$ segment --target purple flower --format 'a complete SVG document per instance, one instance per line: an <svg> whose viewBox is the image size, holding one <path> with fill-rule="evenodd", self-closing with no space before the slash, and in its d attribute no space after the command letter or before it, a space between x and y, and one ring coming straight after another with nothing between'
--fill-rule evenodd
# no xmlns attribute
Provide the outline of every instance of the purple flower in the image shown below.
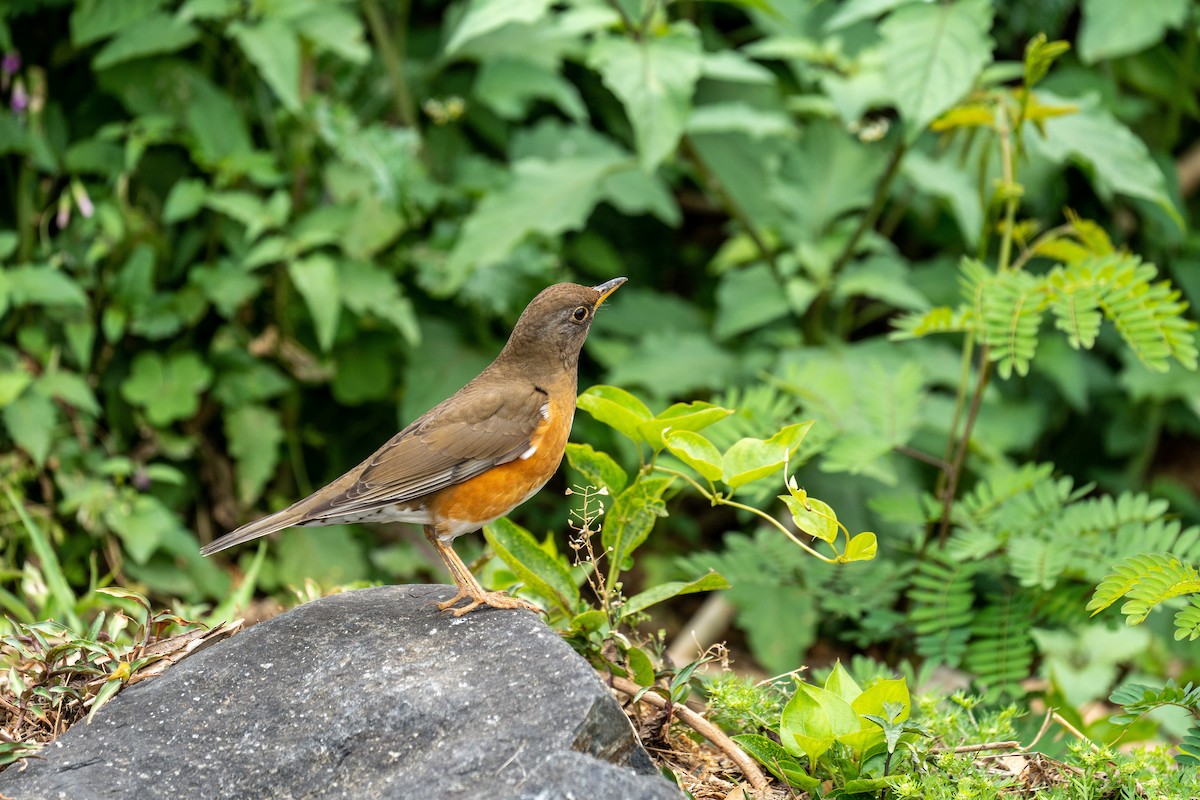
<svg viewBox="0 0 1200 800"><path fill-rule="evenodd" d="M21 68L21 58L18 51L12 51L4 54L0 61L0 70L7 76L13 75Z"/></svg>
<svg viewBox="0 0 1200 800"><path fill-rule="evenodd" d="M11 107L16 113L21 113L27 110L30 100L29 96L22 82L19 79L14 85L11 97Z"/></svg>

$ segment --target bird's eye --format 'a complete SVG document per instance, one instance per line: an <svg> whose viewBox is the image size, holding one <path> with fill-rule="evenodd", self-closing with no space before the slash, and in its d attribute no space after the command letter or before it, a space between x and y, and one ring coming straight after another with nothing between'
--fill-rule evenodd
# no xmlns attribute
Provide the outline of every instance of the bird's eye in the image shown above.
<svg viewBox="0 0 1200 800"><path fill-rule="evenodd" d="M572 318L578 322L582 322L586 320L590 314L590 310L584 306L579 306L572 313Z"/></svg>

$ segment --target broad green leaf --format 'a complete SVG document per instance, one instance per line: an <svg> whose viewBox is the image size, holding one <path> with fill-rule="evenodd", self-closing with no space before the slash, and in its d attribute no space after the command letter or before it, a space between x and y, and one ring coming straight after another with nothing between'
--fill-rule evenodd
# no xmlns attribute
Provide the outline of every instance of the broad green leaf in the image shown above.
<svg viewBox="0 0 1200 800"><path fill-rule="evenodd" d="M914 141L936 117L967 94L983 67L991 61L992 43L988 34L992 26L992 6L989 0L958 0L951 3L908 5L893 11L880 27L887 78L898 109L906 124L905 136L908 141Z"/></svg>
<svg viewBox="0 0 1200 800"><path fill-rule="evenodd" d="M371 56L371 48L366 44L363 22L351 7L330 3L313 6L300 15L292 17L290 21L306 40L313 43L315 51L333 53L344 60L356 64L365 64Z"/></svg>
<svg viewBox="0 0 1200 800"><path fill-rule="evenodd" d="M691 108L691 99L702 67L702 50L698 32L689 22L673 24L663 35L648 35L638 41L617 33L597 38L588 57L589 65L598 71L604 83L622 103L634 131L640 163L646 171L651 171L674 152L683 133Z"/></svg>
<svg viewBox="0 0 1200 800"><path fill-rule="evenodd" d="M765 441L749 437L739 440L724 453L722 464L722 480L735 490L741 486L769 475L781 469L784 463L797 449L813 423L811 421L787 426Z"/></svg>
<svg viewBox="0 0 1200 800"><path fill-rule="evenodd" d="M15 306L38 305L76 307L81 308L87 306L87 297L78 284L65 272L51 267L23 265L6 269L4 273L4 284L10 303Z"/></svg>
<svg viewBox="0 0 1200 800"><path fill-rule="evenodd" d="M100 408L93 391L84 377L78 374L60 370L43 373L38 379L36 385L38 392L45 396L55 398L81 411L94 415L100 415ZM0 398L0 405L4 404Z"/></svg>
<svg viewBox="0 0 1200 800"><path fill-rule="evenodd" d="M680 581L672 581L658 584L630 598L620 610L620 616L623 618L656 604L677 596L700 592L727 589L731 585L724 577L715 572L711 572L690 582Z"/></svg>
<svg viewBox="0 0 1200 800"><path fill-rule="evenodd" d="M608 623L608 619L607 615L603 610L597 609L591 609L577 615L571 620L570 630L586 634L598 631Z"/></svg>
<svg viewBox="0 0 1200 800"><path fill-rule="evenodd" d="M290 199L285 191L277 191L265 200L258 195L247 191L211 192L205 199L205 204L209 207L239 221L246 226L246 236L252 241L256 240L264 231L277 228L287 221L290 211Z"/></svg>
<svg viewBox="0 0 1200 800"><path fill-rule="evenodd" d="M503 118L518 121L526 118L532 105L539 100L549 101L573 121L581 123L587 118L587 109L576 87L558 72L527 60L502 58L485 62L481 68L472 93L482 102Z"/></svg>
<svg viewBox="0 0 1200 800"><path fill-rule="evenodd" d="M484 527L484 536L495 552L514 573L526 588L554 604L565 614L572 615L579 600L578 589L571 577L570 571L561 558L557 558L545 552L529 532L505 517Z"/></svg>
<svg viewBox="0 0 1200 800"><path fill-rule="evenodd" d="M640 386L657 396L676 396L694 392L700 389L719 389L728 386L743 365L735 355L714 343L711 334L658 331L643 335L625 356L611 365L608 377L614 384Z"/></svg>
<svg viewBox="0 0 1200 800"><path fill-rule="evenodd" d="M533 158L522 159L512 165L513 181L507 186L486 195L463 225L458 241L448 257L435 289L440 294L450 294L460 289L475 269L493 265L507 257L526 236L533 233L554 236L583 227L600 197L600 180L622 164L623 159L615 154L564 158L551 162Z"/></svg>
<svg viewBox="0 0 1200 800"><path fill-rule="evenodd" d="M338 278L341 298L346 307L359 314L369 314L389 322L404 338L407 343L414 346L420 343L420 331L412 301L403 292L400 284L395 275L383 268L366 261L349 261L339 265Z"/></svg>
<svg viewBox="0 0 1200 800"><path fill-rule="evenodd" d="M164 222L175 223L191 219L204 206L209 186L201 179L183 179L175 183L167 197L162 214Z"/></svg>
<svg viewBox="0 0 1200 800"><path fill-rule="evenodd" d="M94 68L98 70L106 69L122 62L150 55L175 52L189 46L199 39L199 29L171 14L155 13L126 26L98 52L93 61Z"/></svg>
<svg viewBox="0 0 1200 800"><path fill-rule="evenodd" d="M589 485L599 488L605 488L612 497L618 496L628 483L628 476L624 469L607 453L595 450L591 445L586 444L568 443L566 447L566 456L571 467L581 473Z"/></svg>
<svg viewBox="0 0 1200 800"><path fill-rule="evenodd" d="M910 694L904 678L879 681L849 701L856 713L860 715L871 714L887 718L888 716L884 707L885 703L893 703L902 706L900 714L895 718L895 722L902 722L909 717L911 706ZM863 728L874 727L870 722L863 720Z"/></svg>
<svg viewBox="0 0 1200 800"><path fill-rule="evenodd" d="M226 412L224 416L224 427L230 453L236 461L236 482L239 501L246 506L254 505L277 466L284 436L277 412L260 405L247 405Z"/></svg>
<svg viewBox="0 0 1200 800"><path fill-rule="evenodd" d="M861 688L849 673L838 660L825 681L824 688L849 703L854 704L856 699L863 693ZM858 713L864 713L856 707Z"/></svg>
<svg viewBox="0 0 1200 800"><path fill-rule="evenodd" d="M605 424L637 442L645 441L641 432L641 424L651 418L651 413L644 403L626 390L607 385L596 385L587 390L578 397L577 406Z"/></svg>
<svg viewBox="0 0 1200 800"><path fill-rule="evenodd" d="M805 683L799 683L795 693L782 712L780 724L780 739L785 749L794 756L807 755L813 764L832 746L837 737L857 731L860 727L860 719L849 703L826 689Z"/></svg>
<svg viewBox="0 0 1200 800"><path fill-rule="evenodd" d="M871 532L860 532L851 538L844 553L838 560L844 562L873 560L877 553L877 540L875 534Z"/></svg>
<svg viewBox="0 0 1200 800"><path fill-rule="evenodd" d="M749 754L763 765L776 777L790 786L802 789L811 793L817 791L821 786L821 781L806 774L796 760L779 744L763 735L755 734L743 734L730 737L736 742Z"/></svg>
<svg viewBox="0 0 1200 800"><path fill-rule="evenodd" d="M650 477L640 479L623 491L616 499L606 515L602 532L602 544L609 561L609 583L615 582L619 572L629 568L632 562L632 553L646 540L658 518L666 515L662 496L673 480L668 477Z"/></svg>
<svg viewBox="0 0 1200 800"><path fill-rule="evenodd" d="M130 403L144 409L147 419L155 426L165 426L177 420L189 418L199 410L201 393L211 384L212 372L196 352L190 352L164 357L153 351L143 351L134 358L129 376L121 384L121 394Z"/></svg>
<svg viewBox="0 0 1200 800"><path fill-rule="evenodd" d="M260 278L228 259L220 259L214 263L201 265L192 268L188 275L189 281L197 285L206 297L216 308L222 317L230 320L244 304L258 293L261 288Z"/></svg>
<svg viewBox="0 0 1200 800"><path fill-rule="evenodd" d="M850 26L857 22L877 17L898 7L918 2L928 2L932 0L849 0L840 5L838 9L825 23L824 27L826 31L836 31Z"/></svg>
<svg viewBox="0 0 1200 800"><path fill-rule="evenodd" d="M645 651L637 647L631 647L625 652L631 677L639 686L646 687L652 686L656 680L656 676L652 661Z"/></svg>
<svg viewBox="0 0 1200 800"><path fill-rule="evenodd" d="M12 441L29 455L37 466L41 468L49 454L58 417L58 412L52 401L47 397L35 391L27 391L3 408L3 419Z"/></svg>
<svg viewBox="0 0 1200 800"><path fill-rule="evenodd" d="M819 500L808 496L804 501L792 495L780 495L779 497L787 506L797 527L804 533L830 543L834 542L839 532L836 516L831 507Z"/></svg>
<svg viewBox="0 0 1200 800"><path fill-rule="evenodd" d="M790 307L779 282L767 264L755 264L745 268L728 271L721 277L716 290L717 309L713 332L716 337L723 340L744 332L762 327L789 314Z"/></svg>
<svg viewBox="0 0 1200 800"><path fill-rule="evenodd" d="M934 159L917 149L906 154L902 166L902 173L919 190L941 198L948 206L966 243L972 247L977 243L982 232L983 210L974 176L970 175L968 170L950 158Z"/></svg>
<svg viewBox="0 0 1200 800"><path fill-rule="evenodd" d="M318 343L322 351L328 352L332 346L340 315L341 301L337 267L331 258L323 254L315 254L306 258L292 262L288 267L289 274L298 291L304 299L312 318Z"/></svg>
<svg viewBox="0 0 1200 800"><path fill-rule="evenodd" d="M82 0L72 10L69 24L72 43L78 47L83 47L122 31L150 16L165 4L164 0Z"/></svg>
<svg viewBox="0 0 1200 800"><path fill-rule="evenodd" d="M1079 31L1078 48L1081 60L1086 64L1136 53L1160 41L1168 29L1179 28L1186 18L1190 4L1189 0L1157 0L1139 5L1136 13L1130 13L1132 7L1122 0L1082 0L1082 20Z"/></svg>
<svg viewBox="0 0 1200 800"><path fill-rule="evenodd" d="M466 10L444 48L444 56L452 55L466 44L506 25L513 23L532 23L545 16L552 0L471 0Z"/></svg>
<svg viewBox="0 0 1200 800"><path fill-rule="evenodd" d="M260 22L252 24L236 22L230 25L230 32L245 56L256 68L259 74L287 109L293 113L299 112L302 104L300 96L301 64L300 43L296 32L288 25L271 16Z"/></svg>
<svg viewBox="0 0 1200 800"><path fill-rule="evenodd" d="M675 403L649 421L640 425L644 439L656 450L661 450L664 446L663 436L668 432L681 430L696 431L709 426L734 413L734 411L701 401L695 401L688 403Z"/></svg>
<svg viewBox="0 0 1200 800"><path fill-rule="evenodd" d="M0 373L0 408L7 406L18 398L33 381L33 376L27 371L20 369Z"/></svg>
<svg viewBox="0 0 1200 800"><path fill-rule="evenodd" d="M703 434L688 430L670 431L663 437L667 448L670 452L710 482L720 480L722 473L723 455Z"/></svg>
<svg viewBox="0 0 1200 800"><path fill-rule="evenodd" d="M131 503L118 503L104 511L105 522L116 532L122 543L124 550L135 564L146 564L160 547L169 530L180 527L181 523L175 514L153 495L139 494L134 496Z"/></svg>
<svg viewBox="0 0 1200 800"><path fill-rule="evenodd" d="M1026 138L1030 146L1058 164L1075 163L1085 168L1099 194L1107 198L1116 193L1144 199L1160 207L1183 229L1184 222L1167 189L1164 173L1152 157L1145 143L1091 97L1076 102L1080 107L1079 113L1047 119L1043 124L1044 135L1034 128ZM1040 90L1037 97L1045 105L1069 105L1073 100Z"/></svg>

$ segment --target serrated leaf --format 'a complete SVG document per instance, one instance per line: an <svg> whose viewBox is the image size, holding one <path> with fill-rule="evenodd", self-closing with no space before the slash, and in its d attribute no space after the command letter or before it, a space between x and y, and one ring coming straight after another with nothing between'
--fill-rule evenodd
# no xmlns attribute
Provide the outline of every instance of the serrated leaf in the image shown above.
<svg viewBox="0 0 1200 800"><path fill-rule="evenodd" d="M908 141L914 141L937 116L960 100L970 89L983 67L991 61L992 43L988 34L992 26L992 5L986 0L960 0L952 3L909 5L895 11L880 25L887 76L898 109L906 123L905 136Z"/></svg>
<svg viewBox="0 0 1200 800"><path fill-rule="evenodd" d="M289 264L288 273L305 302L312 318L318 343L322 351L328 352L332 346L340 316L341 296L336 265L331 258L322 254L315 254Z"/></svg>
<svg viewBox="0 0 1200 800"><path fill-rule="evenodd" d="M613 34L596 39L589 54L588 64L599 73L603 82L621 101L634 132L640 163L645 171L651 171L674 152L685 128L691 107L691 99L702 68L702 50L697 30L688 22L677 22L661 35L647 35L639 41L622 34Z"/></svg>
<svg viewBox="0 0 1200 800"><path fill-rule="evenodd" d="M160 547L171 530L180 528L180 522L174 513L153 496L139 493L129 504L117 504L104 511L105 522L117 533L125 551L133 562L140 565L146 563Z"/></svg>
<svg viewBox="0 0 1200 800"><path fill-rule="evenodd" d="M445 56L452 55L466 44L506 25L514 23L532 23L545 16L551 0L472 0L446 44L444 51Z"/></svg>
<svg viewBox="0 0 1200 800"><path fill-rule="evenodd" d="M193 416L199 409L201 393L211 384L212 372L196 353L190 352L164 357L153 351L143 351L134 358L129 376L121 384L121 394L129 402L144 409L147 418L153 425L162 426Z"/></svg>
<svg viewBox="0 0 1200 800"><path fill-rule="evenodd" d="M731 586L724 577L715 572L711 572L692 581L672 581L658 584L630 598L620 609L620 617L624 618L651 606L677 596L700 592L726 589Z"/></svg>
<svg viewBox="0 0 1200 800"><path fill-rule="evenodd" d="M228 29L245 56L255 67L261 77L290 112L297 113L302 105L300 94L301 66L300 42L296 33L290 26L275 18L268 17L257 23L233 22Z"/></svg>
<svg viewBox="0 0 1200 800"><path fill-rule="evenodd" d="M267 482L273 474L279 459L279 447L284 437L278 414L265 406L247 405L228 411L224 416L224 427L230 453L236 461L236 482L239 502L248 506L256 502Z"/></svg>
<svg viewBox="0 0 1200 800"><path fill-rule="evenodd" d="M646 540L658 519L666 514L662 495L671 484L673 479L665 477L650 477L637 480L617 497L606 515L602 531L602 544L609 561L609 583L614 582L619 572L627 568L632 559L632 553Z"/></svg>
<svg viewBox="0 0 1200 800"><path fill-rule="evenodd" d="M624 469L607 453L595 450L591 445L572 443L566 445L566 456L571 467L580 472L589 484L598 488L605 488L612 497L618 496L628 483L628 476Z"/></svg>
<svg viewBox="0 0 1200 800"><path fill-rule="evenodd" d="M1139 13L1129 14L1130 6L1122 0L1082 0L1082 21L1080 26L1078 45L1080 58L1086 64L1094 64L1099 61L1136 53L1160 41L1167 30L1182 25L1188 14L1189 0L1156 0L1139 7Z"/></svg>
<svg viewBox="0 0 1200 800"><path fill-rule="evenodd" d="M505 517L484 527L485 538L498 555L528 589L555 605L566 615L572 614L579 601L578 590L565 563L542 549L535 538L525 529Z"/></svg>

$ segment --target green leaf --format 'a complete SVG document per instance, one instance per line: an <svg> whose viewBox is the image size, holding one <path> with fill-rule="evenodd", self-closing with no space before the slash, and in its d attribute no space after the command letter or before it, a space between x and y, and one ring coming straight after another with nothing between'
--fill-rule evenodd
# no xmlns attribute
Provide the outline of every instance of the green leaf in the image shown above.
<svg viewBox="0 0 1200 800"><path fill-rule="evenodd" d="M850 703L828 690L805 683L798 683L795 693L782 712L780 724L780 737L783 747L794 756L807 755L811 763L815 763L833 744L837 737L860 730L860 720Z"/></svg>
<svg viewBox="0 0 1200 800"><path fill-rule="evenodd" d="M0 373L0 408L7 406L19 397L33 381L32 375L24 370L19 369L11 371Z"/></svg>
<svg viewBox="0 0 1200 800"><path fill-rule="evenodd" d="M664 438L667 449L674 455L710 482L719 480L722 475L723 455L704 435L688 430L679 431L669 431Z"/></svg>
<svg viewBox="0 0 1200 800"><path fill-rule="evenodd" d="M676 396L694 392L699 389L720 389L730 384L742 364L729 350L718 346L710 334L655 331L639 338L635 346L622 358L611 365L608 379L615 384L642 386L657 396Z"/></svg>
<svg viewBox="0 0 1200 800"><path fill-rule="evenodd" d="M722 464L722 480L734 490L745 484L765 477L781 469L786 461L797 449L813 423L805 422L787 426L765 441L750 437L739 440L724 453Z"/></svg>
<svg viewBox="0 0 1200 800"><path fill-rule="evenodd" d="M876 556L878 548L876 535L871 532L860 532L851 538L844 553L838 560L844 562L872 560Z"/></svg>
<svg viewBox="0 0 1200 800"><path fill-rule="evenodd" d="M600 488L605 488L611 496L617 497L628 483L628 476L624 469L607 453L595 450L591 445L572 443L566 445L566 456L571 467L581 473L588 484Z"/></svg>
<svg viewBox="0 0 1200 800"><path fill-rule="evenodd" d="M71 43L78 47L83 47L122 31L151 15L165 4L165 0L120 0L116 3L112 0L82 0L75 5L70 18Z"/></svg>
<svg viewBox="0 0 1200 800"><path fill-rule="evenodd" d="M620 617L624 618L651 606L677 596L699 592L726 589L730 587L729 582L722 576L715 572L711 572L690 582L680 581L672 581L658 584L630 598L620 609Z"/></svg>
<svg viewBox="0 0 1200 800"><path fill-rule="evenodd" d="M1122 0L1083 0L1078 45L1081 60L1086 64L1094 64L1099 61L1136 53L1161 41L1166 31L1171 28L1178 28L1185 22L1190 4L1188 0L1159 0L1139 6L1138 13L1130 13L1130 5Z"/></svg>
<svg viewBox="0 0 1200 800"><path fill-rule="evenodd" d="M196 27L172 14L164 13L156 13L123 27L117 35L103 47L93 60L93 67L97 70L103 70L123 62L150 55L175 52L189 46L199 39L199 31Z"/></svg>
<svg viewBox="0 0 1200 800"><path fill-rule="evenodd" d="M215 306L222 317L230 320L241 307L258 293L261 287L260 279L240 266L227 259L221 259L215 263L196 266L189 271L188 278L200 288L206 298Z"/></svg>
<svg viewBox="0 0 1200 800"><path fill-rule="evenodd" d="M175 183L167 197L162 213L164 222L175 223L188 220L195 216L204 205L208 191L208 185L201 179L183 179Z"/></svg>
<svg viewBox="0 0 1200 800"><path fill-rule="evenodd" d="M646 687L652 686L657 678L651 659L641 648L631 647L625 652L631 677L639 686Z"/></svg>
<svg viewBox="0 0 1200 800"><path fill-rule="evenodd" d="M532 105L539 100L549 101L576 123L582 123L587 117L587 109L576 87L556 71L525 60L500 58L483 63L473 89L475 97L503 118L518 121L526 118Z"/></svg>
<svg viewBox="0 0 1200 800"><path fill-rule="evenodd" d="M296 33L291 27L276 19L269 17L256 24L234 23L229 26L230 32L239 45L244 55L257 69L260 76L290 112L295 113L301 109L300 86L301 72L300 43Z"/></svg>
<svg viewBox="0 0 1200 800"><path fill-rule="evenodd" d="M983 210L979 192L976 187L974 178L967 169L950 158L934 159L917 149L906 154L902 164L902 173L918 190L941 198L948 206L966 243L973 247L978 241L982 232Z"/></svg>
<svg viewBox="0 0 1200 800"><path fill-rule="evenodd" d="M562 158L552 162L536 158L521 159L512 165L513 180L507 187L487 194L464 224L457 242L447 259L435 289L440 294L449 295L460 289L475 269L494 265L510 255L514 248L529 235L537 232L550 237L583 227L600 197L601 178L621 165L623 158L614 154Z"/></svg>
<svg viewBox="0 0 1200 800"><path fill-rule="evenodd" d="M140 565L146 564L160 547L169 531L182 526L175 514L152 495L140 494L133 497L132 503L119 503L107 509L104 513L105 522L115 531L122 542L123 548L133 562Z"/></svg>
<svg viewBox="0 0 1200 800"><path fill-rule="evenodd" d="M199 410L201 393L211 384L212 372L196 353L190 352L164 357L153 351L143 351L134 358L130 374L121 384L121 394L130 403L144 409L147 419L155 426L165 426L177 420L189 418Z"/></svg>
<svg viewBox="0 0 1200 800"><path fill-rule="evenodd" d="M579 601L578 590L565 563L559 558L552 556L540 547L536 539L526 530L504 517L484 527L484 536L495 552L514 573L527 589L551 602L565 614L572 615Z"/></svg>
<svg viewBox="0 0 1200 800"><path fill-rule="evenodd" d="M666 515L662 496L673 480L668 477L650 477L639 479L617 496L611 508L606 515L602 533L602 544L609 559L609 584L614 583L619 572L628 568L632 561L632 552L646 540L658 518Z"/></svg>
<svg viewBox="0 0 1200 800"><path fill-rule="evenodd" d="M37 467L41 468L49 454L58 417L58 412L52 401L38 392L28 391L3 408L3 419L13 442L30 456Z"/></svg>
<svg viewBox="0 0 1200 800"><path fill-rule="evenodd" d="M101 410L94 393L84 377L75 373L58 370L44 373L38 378L36 386L39 393L59 400L81 411L94 415L99 415ZM4 404L0 397L0 406Z"/></svg>
<svg viewBox="0 0 1200 800"><path fill-rule="evenodd" d="M952 3L907 5L893 12L879 28L883 41L882 55L886 66L887 79L899 111L906 124L905 137L911 143L925 130L931 121L966 95L982 69L991 59L992 43L988 34L992 26L992 4L987 0L958 0Z"/></svg>
<svg viewBox="0 0 1200 800"><path fill-rule="evenodd" d="M60 306L84 308L87 304L87 297L81 288L67 273L51 267L35 266L19 266L6 269L3 274L10 302L15 306L34 305Z"/></svg>
<svg viewBox="0 0 1200 800"><path fill-rule="evenodd" d="M599 72L603 82L621 101L634 132L640 162L646 171L651 171L674 152L683 133L691 108L691 99L702 68L702 50L697 30L689 22L677 22L661 35L645 37L638 42L620 33L598 38L593 45L588 60L591 67Z"/></svg>
<svg viewBox="0 0 1200 800"><path fill-rule="evenodd" d="M372 315L388 322L402 335L408 344L414 346L420 343L420 331L412 301L404 294L396 276L385 269L365 261L350 261L340 265L338 276L341 297L346 307L361 315Z"/></svg>
<svg viewBox="0 0 1200 800"><path fill-rule="evenodd" d="M1079 113L1051 118L1044 121L1041 127L1045 134L1033 132L1025 139L1031 147L1056 163L1063 164L1070 162L1082 166L1089 175L1099 194L1108 199L1115 193L1144 199L1160 207L1183 229L1184 222L1167 189L1164 173L1152 157L1145 143L1099 104L1095 97L1073 100L1040 90L1037 94L1039 102L1045 105L1071 105L1073 101L1081 107Z"/></svg>
<svg viewBox="0 0 1200 800"><path fill-rule="evenodd" d="M284 438L282 426L277 413L263 406L247 405L228 411L224 416L224 426L230 453L237 462L236 479L239 501L248 507L257 501L264 487L274 472L280 456L279 447Z"/></svg>
<svg viewBox="0 0 1200 800"><path fill-rule="evenodd" d="M802 789L811 793L817 791L821 785L821 781L806 774L796 760L779 744L763 735L755 734L743 734L730 737L750 755L762 764L776 777L790 786Z"/></svg>
<svg viewBox="0 0 1200 800"><path fill-rule="evenodd" d="M894 718L894 722L902 722L908 718L911 710L910 694L904 678L879 681L850 701L855 712L860 715L872 714L887 718L885 704L896 704L902 707L900 713ZM868 724L865 720L862 727L867 728Z"/></svg>
<svg viewBox="0 0 1200 800"><path fill-rule="evenodd" d="M444 56L452 55L466 44L506 25L514 23L532 23L545 16L550 4L550 0L472 0L446 44L444 50Z"/></svg>
<svg viewBox="0 0 1200 800"><path fill-rule="evenodd" d="M836 31L850 26L857 22L877 17L895 8L924 0L846 0L825 23L824 27L826 31Z"/></svg>
<svg viewBox="0 0 1200 800"><path fill-rule="evenodd" d="M700 400L688 403L675 403L649 421L640 426L644 438L654 450L660 450L665 446L663 438L668 431L696 431L709 426L731 415L735 412Z"/></svg>
<svg viewBox="0 0 1200 800"><path fill-rule="evenodd" d="M340 290L337 267L331 258L323 254L315 254L306 258L291 262L288 267L289 274L298 291L304 299L312 318L318 343L322 351L328 352L332 346L337 329L341 309Z"/></svg>
<svg viewBox="0 0 1200 800"><path fill-rule="evenodd" d="M836 515L830 506L816 498L808 497L801 499L790 494L778 496L787 506L798 529L804 533L830 543L834 542L839 532Z"/></svg>
<svg viewBox="0 0 1200 800"><path fill-rule="evenodd" d="M641 425L652 417L651 412L642 401L627 391L614 386L604 385L594 385L579 396L577 403L578 408L585 411L601 422L611 427L636 442L644 442Z"/></svg>
<svg viewBox="0 0 1200 800"><path fill-rule="evenodd" d="M841 664L839 659L825 681L824 688L849 703L853 705L855 701L862 693L862 689L849 673Z"/></svg>
<svg viewBox="0 0 1200 800"><path fill-rule="evenodd" d="M745 268L726 272L721 278L716 291L717 309L713 332L717 338L723 340L746 331L761 327L788 314L790 309L787 299L770 267L765 264L755 264Z"/></svg>
<svg viewBox="0 0 1200 800"><path fill-rule="evenodd" d="M331 52L346 61L356 64L365 64L371 56L371 49L365 41L363 23L355 12L344 6L333 4L319 4L292 18L291 22L302 35L315 46L316 52Z"/></svg>

